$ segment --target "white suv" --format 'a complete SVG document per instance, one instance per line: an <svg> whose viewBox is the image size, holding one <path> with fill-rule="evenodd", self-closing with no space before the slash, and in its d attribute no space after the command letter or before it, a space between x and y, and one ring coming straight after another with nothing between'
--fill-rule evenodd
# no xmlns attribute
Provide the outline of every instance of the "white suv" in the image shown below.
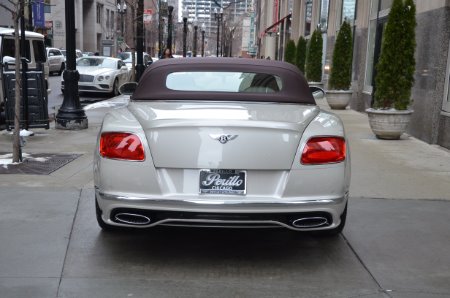
<svg viewBox="0 0 450 298"><path fill-rule="evenodd" d="M49 73L56 72L57 72L60 76L65 68L65 57L59 49L55 48L47 48L47 55L49 63Z"/></svg>

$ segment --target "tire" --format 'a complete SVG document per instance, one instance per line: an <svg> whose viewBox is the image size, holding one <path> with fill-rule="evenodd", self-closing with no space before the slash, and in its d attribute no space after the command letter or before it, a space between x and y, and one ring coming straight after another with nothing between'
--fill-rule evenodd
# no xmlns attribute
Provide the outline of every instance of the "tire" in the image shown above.
<svg viewBox="0 0 450 298"><path fill-rule="evenodd" d="M65 68L65 64L63 63L62 62L61 67L58 73L59 77L61 75Z"/></svg>
<svg viewBox="0 0 450 298"><path fill-rule="evenodd" d="M346 223L347 211L347 207L348 203L347 203L343 212L340 217L341 218L341 222L336 228L332 229L319 231L315 231L314 233L320 236L331 237L338 235L342 232L344 228Z"/></svg>
<svg viewBox="0 0 450 298"><path fill-rule="evenodd" d="M118 79L115 79L113 86L113 88L111 93L112 97L113 95L114 97L119 95L120 94L119 92Z"/></svg>

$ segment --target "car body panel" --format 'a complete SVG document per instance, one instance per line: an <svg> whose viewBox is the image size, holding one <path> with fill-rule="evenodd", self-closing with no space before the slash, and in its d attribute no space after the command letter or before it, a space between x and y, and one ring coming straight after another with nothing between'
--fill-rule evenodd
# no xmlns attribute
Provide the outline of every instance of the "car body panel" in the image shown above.
<svg viewBox="0 0 450 298"><path fill-rule="evenodd" d="M88 92L112 93L115 81L117 88L130 80L130 73L122 60L115 58L99 56L90 56L88 57L84 57L77 59L77 70L80 75L80 79L78 83L79 92L87 91ZM86 66L80 65L82 61L86 61L88 65L90 60L95 61L110 61L104 65L96 66L98 65ZM64 79L62 76L61 81L61 89L64 90Z"/></svg>
<svg viewBox="0 0 450 298"><path fill-rule="evenodd" d="M316 165L305 165L300 162L307 141L316 136L331 136L345 138L345 132L341 120L334 114L322 111L308 100L304 102L283 102L295 98L282 95L270 102L265 99L252 101L191 99L169 100L143 100L143 92L137 100L135 92L127 106L112 110L105 115L97 145L103 132L130 132L138 136L144 147L145 157L144 161L129 161L101 157L97 148L94 158L94 183L101 222L111 226L150 227L158 225L181 225L237 227L283 227L295 230L331 230L339 227L347 204L350 179L350 151L347 145L345 161ZM218 171L244 171L246 176L245 193L202 193L200 186L200 173L205 170ZM314 219L326 214L327 226L296 226L292 223L302 214ZM142 225L120 222L116 218L127 212L137 212L150 221ZM221 143L217 136L236 136ZM255 62L255 66L264 68L272 65ZM229 64L240 63L237 59L230 59ZM173 92L182 96L187 92ZM291 69L284 64L275 64L284 67ZM214 58L221 62L226 59ZM199 97L208 98L204 93ZM148 93L149 98L156 95ZM300 83L304 83L300 74ZM259 94L253 94L255 100Z"/></svg>
<svg viewBox="0 0 450 298"><path fill-rule="evenodd" d="M318 113L319 109L315 106L279 105L278 111L273 111L273 105L269 104L243 103L206 103L202 102L176 103L158 102L154 103L132 102L128 108L140 123L145 133L153 158L156 167L181 168L280 169L290 169L302 133L306 126ZM236 138L228 142L234 145L222 144L218 138L222 135L229 135ZM257 152L248 149L258 147L265 149ZM183 155L177 152L181 146L185 148ZM271 156L278 156L275 161Z"/></svg>
<svg viewBox="0 0 450 298"><path fill-rule="evenodd" d="M47 56L49 64L49 71L50 73L55 72L62 73L62 69L63 71L65 67L65 57L61 51L62 50L60 50L56 48L47 48Z"/></svg>

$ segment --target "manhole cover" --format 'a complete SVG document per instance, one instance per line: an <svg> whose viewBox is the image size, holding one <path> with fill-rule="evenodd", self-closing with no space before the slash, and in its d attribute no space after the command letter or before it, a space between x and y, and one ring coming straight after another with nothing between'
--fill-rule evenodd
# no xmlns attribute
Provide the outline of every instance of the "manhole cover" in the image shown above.
<svg viewBox="0 0 450 298"><path fill-rule="evenodd" d="M23 174L44 175L48 175L74 160L82 154L56 154L42 153L40 154L23 154L23 162L18 164L0 164L0 174ZM0 153L0 158L4 160L10 158L12 158L12 154Z"/></svg>

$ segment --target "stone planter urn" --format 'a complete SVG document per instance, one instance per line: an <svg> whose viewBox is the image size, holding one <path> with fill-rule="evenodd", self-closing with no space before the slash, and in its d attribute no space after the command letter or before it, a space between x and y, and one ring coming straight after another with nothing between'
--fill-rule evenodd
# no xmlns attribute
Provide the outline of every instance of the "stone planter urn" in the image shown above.
<svg viewBox="0 0 450 298"><path fill-rule="evenodd" d="M327 102L331 109L337 109L342 110L346 108L349 104L351 100L353 91L349 90L327 90L326 93L326 98Z"/></svg>
<svg viewBox="0 0 450 298"><path fill-rule="evenodd" d="M369 120L370 127L377 138L382 139L391 140L395 140L400 139L400 137L406 130L410 121L413 110L377 109L370 108L366 110Z"/></svg>

